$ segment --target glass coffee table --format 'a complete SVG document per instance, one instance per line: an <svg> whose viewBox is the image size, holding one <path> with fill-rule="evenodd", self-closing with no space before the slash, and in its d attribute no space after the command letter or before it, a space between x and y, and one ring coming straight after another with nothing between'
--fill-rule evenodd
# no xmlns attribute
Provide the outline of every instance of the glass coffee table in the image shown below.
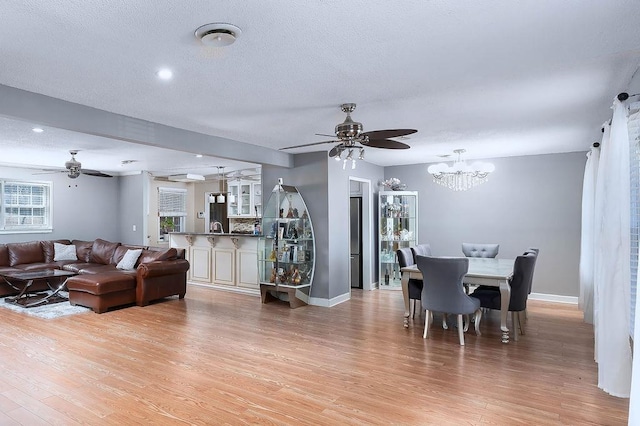
<svg viewBox="0 0 640 426"><path fill-rule="evenodd" d="M66 301L69 299L59 293L64 289L68 278L77 274L73 272L55 269L47 269L45 270L18 272L5 272L0 274L3 280L14 289L19 292L18 295L5 298L5 302L21 306L27 308ZM43 280L46 284L50 291L33 291L31 288L35 282L42 282Z"/></svg>

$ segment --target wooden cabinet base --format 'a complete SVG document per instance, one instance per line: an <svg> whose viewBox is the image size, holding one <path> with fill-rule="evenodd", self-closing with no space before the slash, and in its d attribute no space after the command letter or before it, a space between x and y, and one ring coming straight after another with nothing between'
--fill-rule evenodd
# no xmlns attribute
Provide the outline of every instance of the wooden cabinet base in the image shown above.
<svg viewBox="0 0 640 426"><path fill-rule="evenodd" d="M285 301L271 293L282 293L288 295L288 301L290 308L297 308L308 304L296 297L296 288L278 288L276 291L276 287L272 285L260 284L261 299L263 304L273 301Z"/></svg>

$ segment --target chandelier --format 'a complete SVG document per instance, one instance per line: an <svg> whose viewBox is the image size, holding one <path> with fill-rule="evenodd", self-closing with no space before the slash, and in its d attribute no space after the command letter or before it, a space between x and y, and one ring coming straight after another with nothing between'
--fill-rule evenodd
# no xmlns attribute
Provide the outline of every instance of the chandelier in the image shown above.
<svg viewBox="0 0 640 426"><path fill-rule="evenodd" d="M462 158L462 154L466 151L463 149L458 149L453 152L457 154L457 158L451 167L444 163L435 164L428 167L428 172L433 176L434 182L455 191L464 191L474 187L483 183L488 179L488 175L496 169L492 163L475 162L469 166Z"/></svg>

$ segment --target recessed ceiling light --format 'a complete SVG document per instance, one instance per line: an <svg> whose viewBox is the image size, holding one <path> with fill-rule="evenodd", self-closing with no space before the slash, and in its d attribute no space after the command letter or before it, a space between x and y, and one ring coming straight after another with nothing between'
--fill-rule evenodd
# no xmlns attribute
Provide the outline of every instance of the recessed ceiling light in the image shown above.
<svg viewBox="0 0 640 426"><path fill-rule="evenodd" d="M43 128L35 127L31 130L36 133L40 133L44 132Z"/></svg>
<svg viewBox="0 0 640 426"><path fill-rule="evenodd" d="M172 78L173 74L171 70L166 68L164 68L159 70L158 70L156 74L158 77L159 78L163 80L169 80Z"/></svg>
<svg viewBox="0 0 640 426"><path fill-rule="evenodd" d="M196 158L201 158L204 156L201 154L196 154Z"/></svg>

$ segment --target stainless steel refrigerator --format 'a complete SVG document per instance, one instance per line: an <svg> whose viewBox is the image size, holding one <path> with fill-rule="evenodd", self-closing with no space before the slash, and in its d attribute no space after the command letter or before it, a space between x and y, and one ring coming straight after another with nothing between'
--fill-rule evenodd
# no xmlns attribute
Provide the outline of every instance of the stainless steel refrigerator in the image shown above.
<svg viewBox="0 0 640 426"><path fill-rule="evenodd" d="M350 197L350 224L351 276L351 288L363 288L362 277L362 197Z"/></svg>

